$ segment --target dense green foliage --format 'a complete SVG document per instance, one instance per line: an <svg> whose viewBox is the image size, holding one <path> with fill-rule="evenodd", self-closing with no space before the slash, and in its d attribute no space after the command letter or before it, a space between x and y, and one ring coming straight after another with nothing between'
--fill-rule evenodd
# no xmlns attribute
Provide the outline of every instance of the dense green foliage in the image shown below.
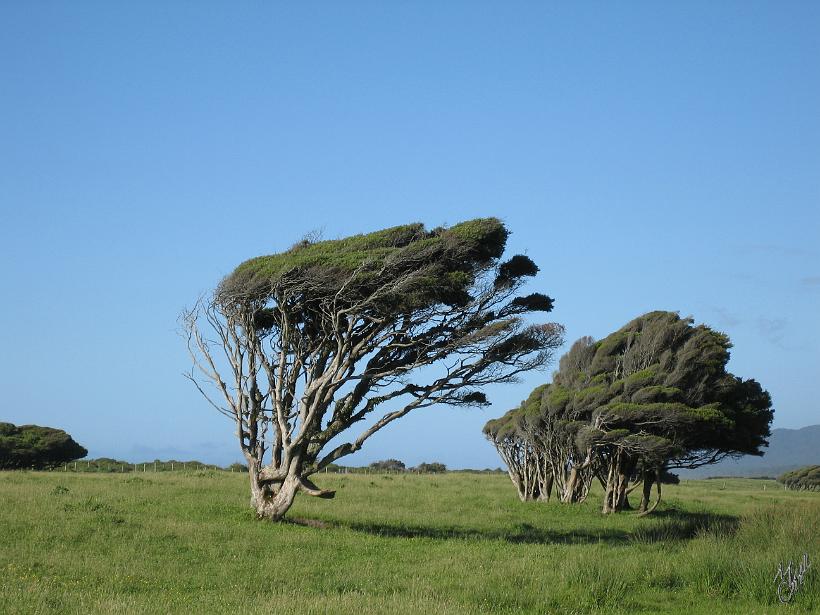
<svg viewBox="0 0 820 615"><path fill-rule="evenodd" d="M369 467L374 470L396 471L400 472L405 471L406 467L404 463L399 460L395 459L388 459L371 463Z"/></svg>
<svg viewBox="0 0 820 615"><path fill-rule="evenodd" d="M434 462L426 463L426 462L420 464L414 468L417 472L424 473L441 473L446 472L446 465L439 462Z"/></svg>
<svg viewBox="0 0 820 615"><path fill-rule="evenodd" d="M497 474L389 475L321 475L316 481L339 492L335 503L309 498L298 500L292 510L293 523L269 524L252 523L253 512L247 508L246 476L222 472L179 472L150 475L0 472L0 613L324 613L365 615L381 613L470 615L487 613L534 614L639 613L757 615L768 613L813 613L820 609L820 577L813 566L790 607L778 605L773 579L778 565L808 554L813 563L820 561L820 494L785 491L773 481L686 481L667 490L668 510L656 517L605 516L590 502L574 507L520 503L510 492L506 477Z"/></svg>
<svg viewBox="0 0 820 615"><path fill-rule="evenodd" d="M649 312L598 342L586 337L578 340L561 359L551 384L539 386L521 406L485 426L485 433L500 448L513 445L534 459L527 467L547 463L549 470L542 473L577 491L577 475L566 479L558 474L573 467L584 473L581 484L595 476L607 486L608 509L617 510L627 505L628 482L636 479L644 483L644 506L648 488L669 468L694 468L735 454L762 455L773 414L770 396L755 380L744 380L725 371L731 345L728 336L670 312ZM570 502L578 494L564 494Z"/></svg>
<svg viewBox="0 0 820 615"><path fill-rule="evenodd" d="M547 412L581 421L576 436L578 448L630 453L648 465L695 466L726 454L762 454L772 417L770 396L753 380L743 380L725 371L731 345L727 336L670 312L651 312L632 321L621 329L596 343L572 350L562 360L545 401Z"/></svg>
<svg viewBox="0 0 820 615"><path fill-rule="evenodd" d="M778 478L778 481L784 484L788 489L799 490L820 491L820 465L811 465L785 473Z"/></svg>
<svg viewBox="0 0 820 615"><path fill-rule="evenodd" d="M220 289L223 296L266 296L281 288L307 288L306 294L311 301L319 302L329 298L338 299L340 291L350 301L359 301L371 295L390 280L399 280L423 266L427 269L424 275L379 298L379 309L393 313L422 308L437 303L455 305L466 304L470 299L469 288L475 280L476 270L499 258L503 252L509 232L497 218L484 218L461 223L449 228L436 228L428 232L420 222L335 240L299 242L284 253L256 257L241 264L222 283ZM512 278L512 274L534 275L535 271L517 272L515 265L533 268L532 261L520 256L527 261L510 261L502 273Z"/></svg>
<svg viewBox="0 0 820 615"><path fill-rule="evenodd" d="M0 469L31 468L41 469L48 468L86 456L88 451L76 442L64 430L34 425L28 425L16 426L10 423L0 423Z"/></svg>

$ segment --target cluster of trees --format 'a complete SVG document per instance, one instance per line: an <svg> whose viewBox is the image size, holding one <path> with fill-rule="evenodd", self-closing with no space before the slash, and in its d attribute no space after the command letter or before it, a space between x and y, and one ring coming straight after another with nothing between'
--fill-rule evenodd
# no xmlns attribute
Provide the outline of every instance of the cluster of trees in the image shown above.
<svg viewBox="0 0 820 615"><path fill-rule="evenodd" d="M562 358L550 384L538 386L519 407L486 424L484 433L497 449L522 500L549 500L554 489L560 502L583 502L593 481L597 479L604 489L603 512L608 513L630 508L629 493L642 486L639 511L650 513L661 499L661 486L670 468L692 468L742 454L762 455L773 414L770 396L756 381L738 378L725 370L731 345L728 336L673 313L657 311L643 315L600 341L588 337L580 338ZM657 498L650 504L652 487L657 487Z"/></svg>
<svg viewBox="0 0 820 615"><path fill-rule="evenodd" d="M76 442L64 431L59 429L34 425L28 425L16 426L10 423L1 422L0 427L0 470L15 469L48 469L63 463L86 457L88 451Z"/></svg>
<svg viewBox="0 0 820 615"><path fill-rule="evenodd" d="M811 465L788 472L780 476L777 480L785 485L787 489L797 490L820 491L820 465Z"/></svg>
<svg viewBox="0 0 820 615"><path fill-rule="evenodd" d="M482 389L487 384L514 382L519 374L546 365L563 341L563 328L555 323L531 324L524 316L552 310L553 300L542 293L519 294L525 280L539 272L533 260L521 254L502 261L509 232L500 219L482 218L428 231L422 224L411 224L331 241L302 240L285 252L254 258L239 265L211 294L181 316L193 364L190 378L211 404L233 422L249 470L251 503L259 517L278 521L286 514L297 493L333 498L334 492L317 487L309 478L348 454L358 451L373 434L414 410L434 405L479 406L489 403ZM360 434L350 437L350 429L368 419Z"/></svg>
<svg viewBox="0 0 820 615"><path fill-rule="evenodd" d="M488 384L515 382L519 374L546 366L563 342L563 328L556 323L531 324L526 316L552 310L553 300L542 293L519 294L526 278L536 275L539 268L524 254L502 260L509 232L497 218L482 218L431 231L416 223L331 241L303 240L282 253L253 258L243 263L181 318L193 364L189 377L206 399L233 422L250 476L251 503L259 518L282 519L298 493L331 498L335 494L314 484L310 477L358 450L373 434L414 410L434 405L477 406L489 404L482 390ZM659 489L670 467L693 468L731 455L758 454L768 435L772 415L770 397L755 381L738 378L725 371L730 345L727 336L667 312L652 312L599 342L582 337L563 358L552 383L538 388L521 406L484 429L502 456L522 499L549 499L554 488L562 502L582 502L596 477L605 488L604 509L607 513L629 507L628 495L642 484L641 510L648 511L653 484ZM366 425L357 436L349 433L359 422Z"/></svg>
<svg viewBox="0 0 820 615"><path fill-rule="evenodd" d="M396 459L388 459L370 463L369 468L376 471L399 472L438 473L446 472L446 465L438 462L426 463L422 463L415 467L407 468L405 464L401 461Z"/></svg>
<svg viewBox="0 0 820 615"><path fill-rule="evenodd" d="M411 468L411 471L415 471L421 473L443 473L447 471L446 465L438 462L434 462L430 463L422 463L415 467L416 468Z"/></svg>
<svg viewBox="0 0 820 615"><path fill-rule="evenodd" d="M402 472L406 470L405 464L399 460L390 458L392 459L377 461L370 464L369 468L376 471L383 471Z"/></svg>

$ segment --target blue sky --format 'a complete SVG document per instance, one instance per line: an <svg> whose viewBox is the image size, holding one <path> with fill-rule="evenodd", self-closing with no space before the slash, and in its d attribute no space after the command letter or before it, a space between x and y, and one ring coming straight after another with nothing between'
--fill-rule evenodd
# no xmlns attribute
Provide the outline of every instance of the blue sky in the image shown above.
<svg viewBox="0 0 820 615"><path fill-rule="evenodd" d="M400 2L287 4L216 3L5 2L0 5L0 276L4 298L0 305L0 420L64 427L95 456L140 459L194 457L221 464L240 458L229 422L211 410L181 374L190 365L175 322L179 312L247 257L284 250L306 233L319 228L327 239L418 220L434 226L482 216L499 215L512 231L509 250L528 253L542 268L530 288L557 299L551 319L565 324L569 342L586 333L600 338L651 308L675 310L728 333L735 344L729 368L738 375L757 378L773 395L776 427L793 428L820 422L814 388L820 374L820 5L811 2L571 3ZM487 391L494 405L484 410L433 408L409 416L372 438L352 463L396 456L410 464L438 459L454 467L496 467L501 462L481 435L481 425L515 405L550 373Z"/></svg>

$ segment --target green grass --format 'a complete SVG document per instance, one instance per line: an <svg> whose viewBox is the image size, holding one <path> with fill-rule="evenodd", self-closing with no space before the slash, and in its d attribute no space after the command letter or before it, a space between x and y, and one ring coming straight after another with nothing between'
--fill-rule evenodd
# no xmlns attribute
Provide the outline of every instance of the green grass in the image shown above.
<svg viewBox="0 0 820 615"><path fill-rule="evenodd" d="M229 613L538 613L801 613L820 612L820 493L785 492L773 481L732 479L688 482L666 489L665 503L655 515L642 519L628 513L602 517L597 495L580 507L519 502L507 477L500 475L321 475L318 484L339 490L335 501L299 497L288 517L316 521L313 526L256 522L247 504L248 490L243 475L220 472L181 472L138 475L0 472L0 613ZM799 559L805 551L814 563L792 605L778 605L773 580L779 562Z"/></svg>

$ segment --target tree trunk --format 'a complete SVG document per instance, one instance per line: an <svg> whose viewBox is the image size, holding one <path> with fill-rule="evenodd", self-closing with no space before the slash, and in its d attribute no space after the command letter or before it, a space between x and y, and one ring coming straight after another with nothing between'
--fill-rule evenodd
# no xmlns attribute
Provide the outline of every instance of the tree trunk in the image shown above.
<svg viewBox="0 0 820 615"><path fill-rule="evenodd" d="M652 471L645 470L643 474L643 479L642 496L638 511L641 513L646 512L651 496L651 490L655 477Z"/></svg>
<svg viewBox="0 0 820 615"><path fill-rule="evenodd" d="M336 495L334 491L321 489L305 476L301 476L297 466L292 466L289 473L284 480L274 482L263 479L262 473L255 463L250 463L249 468L249 474L251 490L250 504L255 511L258 519L263 519L273 521L280 521L292 505L296 495L300 491L315 497L326 498L332 498Z"/></svg>
<svg viewBox="0 0 820 615"><path fill-rule="evenodd" d="M614 475L613 468L610 466L608 473L606 485L604 491L604 498L602 510L602 514L609 514L612 510L611 504L612 494L614 490Z"/></svg>
<svg viewBox="0 0 820 615"><path fill-rule="evenodd" d="M525 502L528 498L528 494L526 489L522 480L519 480L516 484L518 494L520 501Z"/></svg>
<svg viewBox="0 0 820 615"><path fill-rule="evenodd" d="M562 500L567 503L574 503L576 500L576 485L578 477L578 472L577 468L574 464L570 471L569 477L566 483L565 492Z"/></svg>
<svg viewBox="0 0 820 615"><path fill-rule="evenodd" d="M616 502L616 511L628 510L631 509L628 499L628 494L627 490L629 482L629 474L624 469L624 465L622 462L618 478L618 492Z"/></svg>
<svg viewBox="0 0 820 615"><path fill-rule="evenodd" d="M646 516L656 509L661 500L662 492L661 481L662 471L662 467L656 467L654 479L657 489L657 498L654 503L638 513L638 516ZM649 497L649 493L651 489L651 483L648 491L646 487L644 492L648 503Z"/></svg>
<svg viewBox="0 0 820 615"><path fill-rule="evenodd" d="M542 501L549 502L552 493L554 478L550 471L546 476L541 482L539 486L539 499Z"/></svg>
<svg viewBox="0 0 820 615"><path fill-rule="evenodd" d="M299 481L294 477L288 477L281 484L272 489L265 485L261 485L252 479L251 489L252 493L251 504L256 512L257 518L275 521L280 521L292 505L297 492L300 488Z"/></svg>
<svg viewBox="0 0 820 615"><path fill-rule="evenodd" d="M619 449L609 460L602 512L606 514L631 509L628 497L630 491L629 484L629 478L633 474L636 462Z"/></svg>

